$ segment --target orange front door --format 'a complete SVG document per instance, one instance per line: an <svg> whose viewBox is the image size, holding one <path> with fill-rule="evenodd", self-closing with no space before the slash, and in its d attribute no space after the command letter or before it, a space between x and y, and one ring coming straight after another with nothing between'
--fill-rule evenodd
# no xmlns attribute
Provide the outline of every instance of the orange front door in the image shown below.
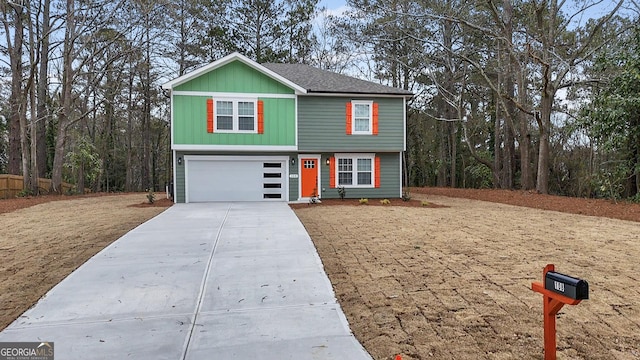
<svg viewBox="0 0 640 360"><path fill-rule="evenodd" d="M318 159L312 158L307 159L303 158L300 160L301 168L301 197L315 197L319 196L318 187Z"/></svg>

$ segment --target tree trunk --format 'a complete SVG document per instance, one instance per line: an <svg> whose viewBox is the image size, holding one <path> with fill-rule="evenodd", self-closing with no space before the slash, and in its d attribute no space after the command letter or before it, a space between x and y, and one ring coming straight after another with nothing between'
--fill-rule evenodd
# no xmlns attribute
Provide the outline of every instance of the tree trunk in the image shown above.
<svg viewBox="0 0 640 360"><path fill-rule="evenodd" d="M8 162L7 170L9 174L19 175L21 172L21 129L20 125L23 108L22 78L23 72L22 64L23 44L23 7L6 2L2 7L5 17L3 22L11 73L11 92L9 100L9 112L7 120L8 130ZM9 25L10 21L6 16L12 11L4 7L6 6L13 10L14 14L14 27L12 30ZM13 39L10 37L13 33Z"/></svg>
<svg viewBox="0 0 640 360"><path fill-rule="evenodd" d="M542 68L542 82L540 112L536 115L538 124L540 137L539 141L538 158L537 181L536 188L539 193L548 194L550 150L549 146L551 127L551 116L556 89L553 80L554 73L551 64L551 59L553 58L551 46L556 40L558 8L557 0L552 0L548 2L542 2L536 10L536 18L541 36L542 53L538 61ZM549 14L545 15L545 10L548 10Z"/></svg>
<svg viewBox="0 0 640 360"><path fill-rule="evenodd" d="M527 119L527 115L520 110L517 114L518 122L520 126L519 147L520 153L521 188L524 190L529 190L534 188L531 167L530 146L531 148L531 137L529 131L529 123ZM527 95L526 90L527 86L526 81L526 77L523 70L519 73L518 90L518 97L520 104L525 104L527 100Z"/></svg>
<svg viewBox="0 0 640 360"><path fill-rule="evenodd" d="M77 177L76 190L78 194L84 194L85 183L84 178L85 180L85 166L84 159L81 159L80 164L79 162L79 167L77 170Z"/></svg>
<svg viewBox="0 0 640 360"><path fill-rule="evenodd" d="M451 169L450 167L451 175L451 181L450 186L454 189L457 185L457 123L450 123L450 137L451 159Z"/></svg>
<svg viewBox="0 0 640 360"><path fill-rule="evenodd" d="M31 142L29 147L30 149L30 175L29 188L32 194L37 195L39 194L39 176L37 157L37 136L36 138L37 113L35 110L37 106L36 91L33 84L29 87L30 111L30 128L31 136L30 138ZM25 138L25 142L29 141Z"/></svg>
<svg viewBox="0 0 640 360"><path fill-rule="evenodd" d="M28 136L28 126L26 116L26 109L24 109L26 104L26 98L24 102L21 106L20 115L20 140L22 157L21 166L22 164L23 185L23 189L31 191L32 189L31 183L30 168L29 169L30 161L30 150Z"/></svg>
<svg viewBox="0 0 640 360"><path fill-rule="evenodd" d="M64 149L66 141L66 126L62 124L66 122L66 115L61 114L59 118L59 125L55 140L54 157L52 167L52 177L51 192L57 193L61 194L62 190L61 186L62 182L62 171L64 164Z"/></svg>
<svg viewBox="0 0 640 360"><path fill-rule="evenodd" d="M515 129L512 128L512 121L504 121L504 172L503 187L509 189L513 189L515 182L515 166L516 162L515 155ZM514 96L514 84L511 74L507 74L504 79L505 92L510 96ZM512 102L508 102L506 111L511 118L515 117L516 111L515 107Z"/></svg>
<svg viewBox="0 0 640 360"><path fill-rule="evenodd" d="M438 156L439 162L437 170L437 178L436 182L438 187L443 187L447 185L446 168L446 150L447 146L446 141L446 124L439 122L438 125L438 130L439 134L438 139L439 139L438 150Z"/></svg>
<svg viewBox="0 0 640 360"><path fill-rule="evenodd" d="M636 132L635 139L636 137L635 154L635 160L633 166L633 170L635 173L635 193L632 195L637 197L640 192L640 133ZM640 119L636 118L636 123L640 126Z"/></svg>
<svg viewBox="0 0 640 360"><path fill-rule="evenodd" d="M38 17L35 20L31 13L31 9L27 6L28 36L28 45L30 69L24 97L25 101L25 109L27 105L27 96L30 113L29 121L27 124L26 113L24 120L24 128L21 132L21 136L24 136L23 143L23 167L25 167L24 173L28 175L29 179L25 181L26 188L34 195L39 194L39 190L37 152L37 138L36 134L37 116L36 84L37 78L37 73L40 59L39 46L40 39L39 32L40 26Z"/></svg>
<svg viewBox="0 0 640 360"><path fill-rule="evenodd" d="M64 162L67 129L71 121L70 117L72 113L72 88L74 75L72 66L73 58L73 44L75 36L75 8L74 0L67 0L66 5L66 25L62 59L63 63L63 72L61 102L62 108L59 117L57 135L55 142L54 159L52 169L52 192L61 193L62 173Z"/></svg>
<svg viewBox="0 0 640 360"><path fill-rule="evenodd" d="M47 102L49 95L48 89L49 81L48 67L49 59L49 43L50 21L50 0L43 0L42 17L40 57L40 62L37 91L37 118L35 134L36 141L36 162L39 177L46 177L47 171L47 153L46 130L46 126L49 116L47 108Z"/></svg>
<svg viewBox="0 0 640 360"><path fill-rule="evenodd" d="M495 94L495 112L494 127L493 131L494 135L494 161L493 165L494 181L493 188L500 188L502 185L501 177L502 159L503 159L502 154L501 148L502 138L501 130L502 128L501 124L500 107L498 99L499 94Z"/></svg>
<svg viewBox="0 0 640 360"><path fill-rule="evenodd" d="M150 27L149 14L147 13L146 29L145 60L143 78L143 99L142 129L142 142L141 173L142 186L145 192L153 186L150 181L150 170L149 166L150 162L150 130L151 108L151 95L150 50L151 46L150 39Z"/></svg>
<svg viewBox="0 0 640 360"><path fill-rule="evenodd" d="M27 93L21 93L16 94L17 104L17 115L19 120L20 134L21 162L21 167L23 178L23 190L32 191L32 179L30 175L30 162L29 132L26 115L27 99ZM16 46L16 51L15 55L20 55L20 58L16 59L20 64L22 61L22 49L24 30L23 20L24 12L16 12L15 25L15 34L14 45ZM33 36L32 29L28 27L30 38L29 47L30 51L29 55L31 60L33 60ZM18 87L14 88L16 90L22 90L22 67L21 64L19 73L20 79L16 79L19 83ZM31 75L25 90L31 94L33 78ZM25 17L29 18L31 14L27 13ZM20 46L19 51L17 47Z"/></svg>
<svg viewBox="0 0 640 360"><path fill-rule="evenodd" d="M551 116L553 100L552 92L548 90L543 92L543 96L541 102L541 110L539 116L539 129L540 137L539 144L537 178L537 186L536 188L539 193L548 194L549 172L549 160L550 154L549 145L549 141L551 122Z"/></svg>
<svg viewBox="0 0 640 360"><path fill-rule="evenodd" d="M129 75L128 96L127 122L126 137L126 152L126 163L125 186L125 191L129 192L133 191L133 171L132 138L133 107L133 98L134 76L133 69L131 65L132 61L130 63Z"/></svg>

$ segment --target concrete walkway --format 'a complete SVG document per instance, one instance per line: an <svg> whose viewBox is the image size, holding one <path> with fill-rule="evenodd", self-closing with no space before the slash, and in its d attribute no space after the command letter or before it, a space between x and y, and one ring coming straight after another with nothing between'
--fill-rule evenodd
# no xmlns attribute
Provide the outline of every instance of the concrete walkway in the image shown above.
<svg viewBox="0 0 640 360"><path fill-rule="evenodd" d="M0 341L54 341L56 359L267 359L372 359L351 334L316 251L306 231L291 209L284 203L209 203L205 204L178 204L130 232L95 256L55 287L33 307L0 333Z"/></svg>

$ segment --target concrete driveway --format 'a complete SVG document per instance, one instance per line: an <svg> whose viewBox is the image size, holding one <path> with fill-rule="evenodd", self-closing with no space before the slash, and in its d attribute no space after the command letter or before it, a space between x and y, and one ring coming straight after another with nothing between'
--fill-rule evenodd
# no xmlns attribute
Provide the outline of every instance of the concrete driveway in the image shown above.
<svg viewBox="0 0 640 360"><path fill-rule="evenodd" d="M178 204L130 232L95 256L55 287L33 307L0 333L0 341L54 341L56 359L279 359L371 359L351 333L310 237L291 209L284 203L209 203L205 204Z"/></svg>

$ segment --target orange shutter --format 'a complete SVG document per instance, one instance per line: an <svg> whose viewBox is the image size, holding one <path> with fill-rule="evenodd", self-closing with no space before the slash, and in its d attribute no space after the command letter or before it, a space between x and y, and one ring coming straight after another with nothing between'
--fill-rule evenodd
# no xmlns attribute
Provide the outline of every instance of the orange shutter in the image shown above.
<svg viewBox="0 0 640 360"><path fill-rule="evenodd" d="M334 188L336 187L335 170L335 157L329 157L329 180L330 188Z"/></svg>
<svg viewBox="0 0 640 360"><path fill-rule="evenodd" d="M375 156L374 178L374 187L376 188L380 188L380 157Z"/></svg>
<svg viewBox="0 0 640 360"><path fill-rule="evenodd" d="M213 133L214 131L214 106L213 99L207 99L207 132L209 133Z"/></svg>
<svg viewBox="0 0 640 360"><path fill-rule="evenodd" d="M258 122L257 120L258 126L258 134L264 134L264 104L262 100L258 100L257 104L257 108Z"/></svg>
<svg viewBox="0 0 640 360"><path fill-rule="evenodd" d="M346 103L346 134L351 136L352 132L352 104L353 103L350 102Z"/></svg>
<svg viewBox="0 0 640 360"><path fill-rule="evenodd" d="M372 122L372 128L373 126L372 133L374 135L378 135L378 103L373 102L372 117L373 117Z"/></svg>

